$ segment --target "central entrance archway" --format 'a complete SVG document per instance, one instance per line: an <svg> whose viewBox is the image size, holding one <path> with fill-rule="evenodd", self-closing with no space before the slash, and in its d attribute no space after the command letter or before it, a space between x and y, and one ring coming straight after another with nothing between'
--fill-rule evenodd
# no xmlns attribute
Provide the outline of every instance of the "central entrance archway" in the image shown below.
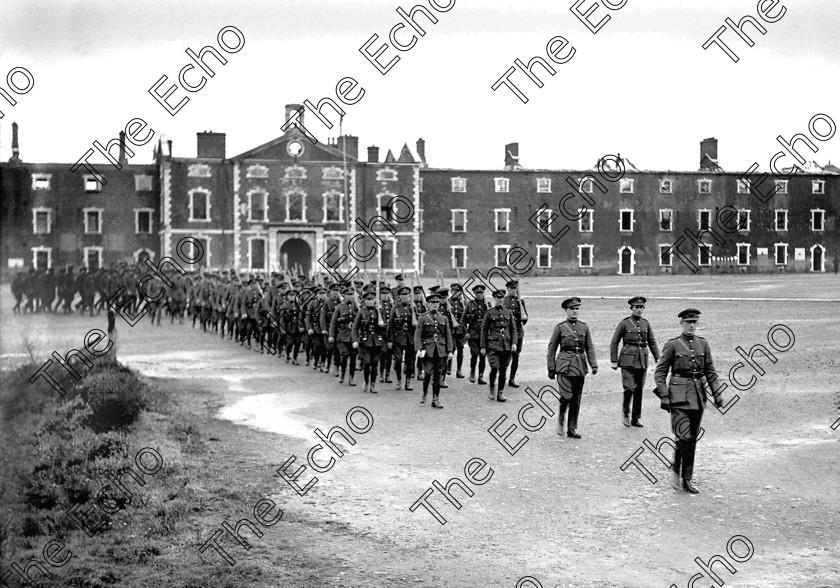
<svg viewBox="0 0 840 588"><path fill-rule="evenodd" d="M298 238L291 238L284 241L279 250L279 257L280 269L287 270L293 272L297 269L306 275L310 274L312 259L312 250L309 244L305 240Z"/></svg>
<svg viewBox="0 0 840 588"><path fill-rule="evenodd" d="M619 251L619 275L629 275L634 274L635 256L635 252L632 247L624 246Z"/></svg>

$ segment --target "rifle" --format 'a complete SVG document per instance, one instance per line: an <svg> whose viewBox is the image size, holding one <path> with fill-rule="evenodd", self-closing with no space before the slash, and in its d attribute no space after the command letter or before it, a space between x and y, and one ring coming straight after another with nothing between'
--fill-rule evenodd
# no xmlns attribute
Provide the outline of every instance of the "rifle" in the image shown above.
<svg viewBox="0 0 840 588"><path fill-rule="evenodd" d="M453 312L450 300L450 296L447 296L446 303L446 307L450 317L452 321L453 328L459 328L460 324ZM444 287L443 280L442 272L438 272L439 285L443 288Z"/></svg>
<svg viewBox="0 0 840 588"><path fill-rule="evenodd" d="M412 319L412 325L416 325L416 321L417 321L415 305L413 298L414 289L415 281L415 275L416 274L412 273L411 283L410 304ZM404 271L401 266L401 272L405 275Z"/></svg>
<svg viewBox="0 0 840 588"><path fill-rule="evenodd" d="M381 327L384 323L381 312L380 294L381 270L377 271L376 294L376 306L379 323Z"/></svg>

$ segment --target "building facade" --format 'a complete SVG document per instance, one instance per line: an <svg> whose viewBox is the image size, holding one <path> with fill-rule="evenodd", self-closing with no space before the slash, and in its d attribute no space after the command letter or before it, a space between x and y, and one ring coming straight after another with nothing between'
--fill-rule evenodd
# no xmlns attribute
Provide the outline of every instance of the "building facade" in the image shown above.
<svg viewBox="0 0 840 588"><path fill-rule="evenodd" d="M310 142L296 125L276 139L230 158L226 153L224 133L198 133L196 157L173 157L171 143L157 147L152 165L128 165L121 150L122 169L110 172L105 186L67 164L30 164L20 161L15 133L12 161L0 166L3 212L2 266L5 271L24 266L45 267L69 265L93 267L175 255L174 246L183 236L191 236L204 248L199 263L202 268L298 272L359 270L391 273L413 270L429 275L441 270L447 276L509 265L530 276L733 272L825 272L840 251L840 229L836 224L840 200L840 168L812 163L789 177L766 178L759 189L741 180L743 173L723 171L718 165L716 139L701 141L699 171L658 171L637 169L627 158L607 157L588 170L537 170L524 168L518 160L518 143L505 146L504 166L498 171L428 167L423 139L416 141L416 157L405 144L397 158L389 151L381 163L378 147L368 147L366 161L359 158L359 138L345 135L326 144ZM293 104L286 107L287 122L294 113L303 126L302 107ZM778 188L772 196L758 197L774 186Z"/></svg>

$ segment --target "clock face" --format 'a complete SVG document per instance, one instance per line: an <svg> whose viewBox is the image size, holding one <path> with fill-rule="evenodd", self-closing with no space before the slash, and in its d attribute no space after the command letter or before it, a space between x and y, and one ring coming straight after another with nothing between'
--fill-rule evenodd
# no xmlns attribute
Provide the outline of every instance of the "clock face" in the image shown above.
<svg viewBox="0 0 840 588"><path fill-rule="evenodd" d="M287 146L287 151L291 156L296 157L300 156L304 152L304 147L301 142L296 140L291 142Z"/></svg>

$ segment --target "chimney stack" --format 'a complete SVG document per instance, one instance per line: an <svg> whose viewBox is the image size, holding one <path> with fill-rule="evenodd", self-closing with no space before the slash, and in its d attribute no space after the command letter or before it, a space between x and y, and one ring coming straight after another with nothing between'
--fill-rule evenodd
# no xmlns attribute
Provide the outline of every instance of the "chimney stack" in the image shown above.
<svg viewBox="0 0 840 588"><path fill-rule="evenodd" d="M505 147L505 170L517 169L520 167L519 163L519 159L518 142L514 143L508 144Z"/></svg>
<svg viewBox="0 0 840 588"><path fill-rule="evenodd" d="M119 137L119 158L118 160L121 165L127 164L127 160L125 146L125 132L120 130Z"/></svg>
<svg viewBox="0 0 840 588"><path fill-rule="evenodd" d="M208 158L225 159L225 145L226 135L223 133L214 133L213 131L197 132L197 158Z"/></svg>
<svg viewBox="0 0 840 588"><path fill-rule="evenodd" d="M171 140L167 140L168 148L168 153L169 157L172 157L172 145L173 141Z"/></svg>
<svg viewBox="0 0 840 588"><path fill-rule="evenodd" d="M700 144L700 170L719 168L718 159L718 140L712 137L703 140Z"/></svg>
<svg viewBox="0 0 840 588"><path fill-rule="evenodd" d="M416 143L416 150L419 157L423 165L427 165L425 153L425 142L423 138L419 138Z"/></svg>
<svg viewBox="0 0 840 588"><path fill-rule="evenodd" d="M20 163L19 153L18 132L18 125L15 121L12 124L12 156L9 161L12 163Z"/></svg>
<svg viewBox="0 0 840 588"><path fill-rule="evenodd" d="M357 136L347 135L339 137L336 141L336 145L338 149L344 152L348 156L357 159L359 154L358 150L359 144L359 139Z"/></svg>
<svg viewBox="0 0 840 588"><path fill-rule="evenodd" d="M296 111L301 112L297 118L297 122L300 126L304 127L304 106L300 104L285 104L285 123L288 123ZM295 125L293 125L287 129L287 131L295 127Z"/></svg>
<svg viewBox="0 0 840 588"><path fill-rule="evenodd" d="M375 146L369 146L367 150L368 150L368 163L379 163L379 148Z"/></svg>

